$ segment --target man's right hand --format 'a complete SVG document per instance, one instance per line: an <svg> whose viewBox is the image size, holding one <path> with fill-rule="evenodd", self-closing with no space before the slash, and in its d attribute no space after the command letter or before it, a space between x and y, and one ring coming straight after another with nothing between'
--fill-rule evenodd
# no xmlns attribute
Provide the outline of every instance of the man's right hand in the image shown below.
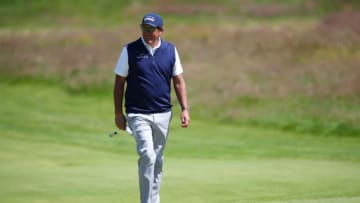
<svg viewBox="0 0 360 203"><path fill-rule="evenodd" d="M126 120L124 115L122 114L119 114L115 115L115 123L117 127L121 130L125 130L126 128Z"/></svg>

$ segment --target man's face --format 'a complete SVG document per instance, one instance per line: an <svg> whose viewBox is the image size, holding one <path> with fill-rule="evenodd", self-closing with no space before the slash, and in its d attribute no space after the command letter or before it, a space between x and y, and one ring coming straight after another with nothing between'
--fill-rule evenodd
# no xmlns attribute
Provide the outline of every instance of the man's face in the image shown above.
<svg viewBox="0 0 360 203"><path fill-rule="evenodd" d="M146 24L142 24L141 27L142 31L142 35L144 39L144 41L148 44L153 45L159 38L162 32L163 31L158 28L153 27L150 25Z"/></svg>

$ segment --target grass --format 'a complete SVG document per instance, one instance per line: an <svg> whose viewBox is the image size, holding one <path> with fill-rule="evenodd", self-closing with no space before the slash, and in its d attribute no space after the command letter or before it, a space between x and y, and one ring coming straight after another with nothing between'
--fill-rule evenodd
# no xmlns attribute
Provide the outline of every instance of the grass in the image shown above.
<svg viewBox="0 0 360 203"><path fill-rule="evenodd" d="M58 142L66 144L91 146L97 148L111 150L122 153L129 150L130 143L123 143L122 148L116 148L110 143L98 138L105 135L114 129L113 121L112 96L110 92L107 96L78 95L68 92L59 86L51 85L22 83L18 84L10 83L2 83L0 90L6 97L2 99L1 111L4 116L0 118L3 135L15 139L28 139L43 142ZM270 158L274 157L291 158L298 156L314 159L319 158L347 160L359 160L360 155L356 149L359 147L358 136L347 136L343 137L333 136L321 136L309 134L288 132L275 129L252 128L245 125L227 125L223 123L193 119L193 128L189 131L179 128L177 104L174 108L173 133L183 135L173 137L168 152L172 156L183 158L191 157L220 159L229 158L265 157ZM255 150L251 147L255 145L262 146ZM210 132L206 131L209 126L213 126ZM319 144L323 145L321 149L317 150ZM58 136L48 136L54 133ZM196 145L201 143L201 149ZM268 147L276 150L269 151ZM273 141L273 137L278 138ZM214 148L216 144L220 145Z"/></svg>
<svg viewBox="0 0 360 203"><path fill-rule="evenodd" d="M0 30L0 80L35 80L56 81L75 94L87 91L108 92L112 85L114 67L122 46L140 34L138 28L139 14L155 5L163 13L166 24L165 39L175 43L180 53L188 85L189 99L194 117L203 120L282 130L293 132L335 136L360 136L359 82L360 72L358 66L360 43L359 33L360 16L353 1L346 1L351 9L327 16L309 16L300 8L306 8L304 1L248 1L244 2L230 1L221 3L217 1L195 2L195 3L172 1L177 6L170 6L164 2L149 2L140 6L135 3L126 4L118 0L116 4L109 0L92 5L83 0L72 4L65 1L50 1L55 5L50 5L48 0L34 3L23 1L2 1L3 6L0 11L8 14L16 23L4 23ZM326 1L315 1L307 5L319 11ZM48 11L51 26L44 25L42 20L34 20L46 14ZM63 17L71 19L79 17L81 20L74 25L61 21ZM105 22L109 18L117 19L115 24L110 25ZM330 4L341 10L341 1ZM28 29L22 23L34 25L34 29ZM105 23L98 27L93 18ZM267 16L266 12L275 13L275 18ZM295 17L290 14L294 9L299 13ZM198 12L199 7L207 12ZM251 14L251 8L258 16ZM91 21L89 24L81 21ZM114 5L108 10L109 5Z"/></svg>
<svg viewBox="0 0 360 203"><path fill-rule="evenodd" d="M0 125L0 179L0 201L5 203L58 202L137 202L138 196L136 167L137 159L133 137L121 135L112 139L107 137L107 133L114 129L112 114L112 96L99 97L72 94L57 86L51 85L21 83L17 84L1 82L0 91L6 96L2 98ZM171 132L166 154L164 183L162 189L162 202L192 202L197 203L238 202L356 202L360 200L360 137L327 137L260 129L243 126L226 125L219 123L210 123L194 119L190 129L180 129L176 114L172 123Z"/></svg>
<svg viewBox="0 0 360 203"><path fill-rule="evenodd" d="M173 22L179 22L188 24L193 22L202 23L208 23L210 18L212 21L229 19L255 19L262 20L270 18L275 19L293 17L297 18L302 15L313 16L317 16L340 10L346 6L348 7L359 8L359 1L351 0L344 2L338 0L330 3L327 1L315 1L291 0L293 1L273 0L233 1L208 0L206 1L181 1L177 0L169 2L161 0L159 1L123 1L106 0L100 1L85 1L83 0L74 2L69 0L55 0L51 1L47 0L31 2L23 0L12 1L6 0L0 1L0 13L2 17L0 20L0 27L5 27L13 29L27 29L43 27L55 27L60 26L64 27L83 26L87 27L92 26L100 27L115 26L138 22L138 14L155 10L161 13Z"/></svg>
<svg viewBox="0 0 360 203"><path fill-rule="evenodd" d="M355 34L357 26L345 23L348 16L360 23L360 16L355 13L342 13L331 17L336 19L334 24L324 26L327 18L301 24L301 27L291 26L291 20L286 24L280 24L275 27L271 24L256 24L252 26L238 27L234 21L217 27L218 31L214 33L209 25L187 26L189 30L184 38L182 34L183 25L175 24L165 38L175 42L180 51L185 71L185 77L188 85L189 99L194 117L200 120L207 120L273 129L279 129L292 132L337 136L360 136L359 84L360 72L358 67L359 39ZM46 31L41 30L25 32L8 32L0 33L1 38L0 71L2 80L16 82L20 80L53 84L59 83L75 94L86 92L104 92L108 94L113 82L113 68L122 46L139 34L136 26L126 26L120 29L72 29L60 31L51 29ZM345 25L351 31L343 33L341 28ZM218 41L222 41L222 46L218 46Z"/></svg>
<svg viewBox="0 0 360 203"><path fill-rule="evenodd" d="M191 202L195 203L218 202L292 202L330 201L337 202L355 202L359 200L359 174L360 164L356 162L316 160L260 159L215 160L207 159L181 159L168 156L166 160L164 182L162 189L162 202ZM27 142L9 139L1 139L1 161L8 161L0 166L1 178L1 202L7 203L34 202L124 202L137 202L138 197L137 190L136 157L122 154L96 150L86 147L73 146L51 143Z"/></svg>
<svg viewBox="0 0 360 203"><path fill-rule="evenodd" d="M312 1L282 1L278 0L242 1L165 1L131 2L107 0L90 4L86 1L46 1L30 2L20 1L0 1L0 93L0 203L115 202L138 202L135 143L132 137L123 135L110 139L107 134L114 130L112 100L113 68L122 46L138 35L139 14L155 8L166 18L165 38L177 45L184 65L192 116L191 129L180 129L178 117L179 106L175 105L171 133L166 151L165 174L162 190L162 202L219 203L226 202L277 203L282 202L305 203L360 202L360 165L359 46L359 28L360 18L357 1ZM327 12L347 8L335 15Z"/></svg>

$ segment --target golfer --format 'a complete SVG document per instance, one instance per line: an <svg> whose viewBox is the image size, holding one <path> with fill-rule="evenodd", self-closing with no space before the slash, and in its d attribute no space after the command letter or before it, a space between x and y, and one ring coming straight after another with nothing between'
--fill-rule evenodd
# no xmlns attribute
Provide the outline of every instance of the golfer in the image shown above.
<svg viewBox="0 0 360 203"><path fill-rule="evenodd" d="M182 109L180 117L182 127L187 128L190 121L189 108L187 100L187 96L186 85L183 76L183 70L177 50L174 45L162 39L161 36L164 31L163 20L161 16L155 13L149 13L143 16L140 26L143 35L137 40L126 45L122 50L115 69L114 99L115 113L115 124L119 129L125 130L127 124L133 132L137 147L137 152L139 156L138 163L139 186L141 203L160 203L160 187L162 175L163 161L163 156L165 147L169 132L169 127L172 116L172 109L170 94L172 80L177 97ZM123 97L125 96L125 115L123 111Z"/></svg>

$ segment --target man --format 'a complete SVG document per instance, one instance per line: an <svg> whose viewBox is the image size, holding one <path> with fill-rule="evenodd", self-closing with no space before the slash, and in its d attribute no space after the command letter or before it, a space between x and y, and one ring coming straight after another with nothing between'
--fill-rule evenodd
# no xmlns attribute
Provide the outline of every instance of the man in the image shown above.
<svg viewBox="0 0 360 203"><path fill-rule="evenodd" d="M140 26L142 31L142 36L135 41L128 44L123 48L116 66L115 71L116 76L114 87L115 123L119 129L126 130L126 121L133 132L137 147L137 152L139 156L138 165L140 195L141 203L160 203L160 198L159 194L162 174L163 160L163 154L168 135L170 122L172 117L170 93L171 87L171 79L173 80L173 84L177 97L182 109L180 117L182 127L188 127L190 121L189 108L187 100L186 85L182 74L183 70L177 50L174 45L162 39L161 36L164 30L162 17L155 13L148 13L143 18ZM125 96L126 119L122 109L124 96ZM126 82L126 90L124 95L124 88Z"/></svg>

